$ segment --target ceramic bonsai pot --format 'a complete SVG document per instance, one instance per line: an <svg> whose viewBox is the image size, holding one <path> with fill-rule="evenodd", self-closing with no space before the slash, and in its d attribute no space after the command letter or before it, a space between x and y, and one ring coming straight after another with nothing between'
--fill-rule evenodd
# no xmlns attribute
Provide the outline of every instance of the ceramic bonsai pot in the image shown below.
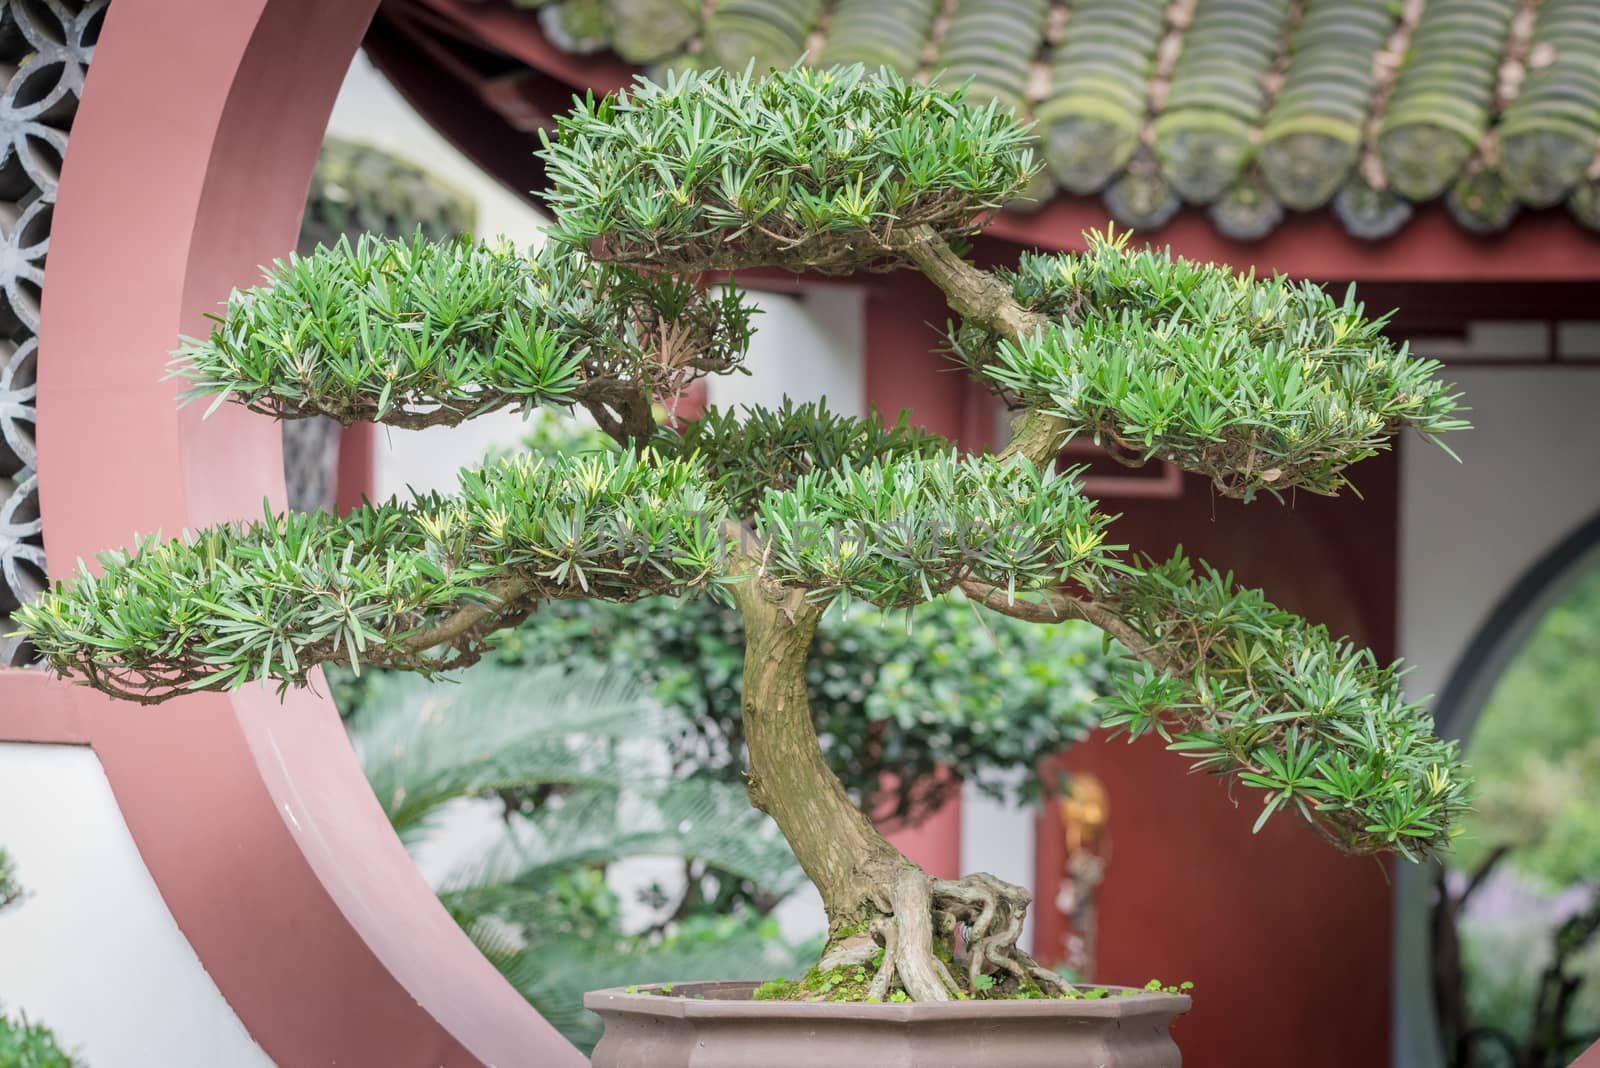
<svg viewBox="0 0 1600 1068"><path fill-rule="evenodd" d="M1181 1055L1168 1030L1173 1020L1191 1007L1187 995L1146 993L1089 999L963 1001L940 1003L817 1003L751 1000L755 982L674 983L665 995L657 985L587 993L584 1004L603 1019L606 1031L593 1056L594 1068L963 1068L1180 1068Z"/></svg>

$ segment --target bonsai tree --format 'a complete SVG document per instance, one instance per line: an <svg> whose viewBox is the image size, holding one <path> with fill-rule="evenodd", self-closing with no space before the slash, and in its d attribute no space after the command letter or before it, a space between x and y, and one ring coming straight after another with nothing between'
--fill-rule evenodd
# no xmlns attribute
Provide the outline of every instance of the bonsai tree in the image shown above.
<svg viewBox="0 0 1600 1068"><path fill-rule="evenodd" d="M1262 792L1260 823L1282 810L1346 852L1421 856L1444 843L1465 802L1457 748L1434 737L1429 715L1401 693L1399 671L1180 556L1160 564L1124 554L1073 472L1055 469L1062 442L1086 434L1129 464L1159 458L1208 477L1221 495L1246 499L1339 491L1348 468L1408 426L1429 437L1463 425L1433 363L1409 358L1354 301L1283 279L1250 279L1092 235L1083 254L1024 255L1015 268L984 272L962 258L960 243L1033 177L1027 132L998 107L966 108L960 94L855 69L793 69L762 79L721 72L690 73L576 106L541 150L557 227L538 255L467 244L365 240L276 265L264 287L233 295L209 338L186 343L177 357L191 396L288 419L319 415L408 426L451 424L500 408L582 407L622 449L553 461L523 456L462 473L460 492L330 514L271 516L109 554L23 611L21 626L53 668L127 700L149 702L261 680L303 686L325 662L439 673L480 658L491 636L553 599L716 595L737 606L746 640L742 706L749 800L775 820L828 910L827 968L879 961L856 996L940 1001L962 996L1067 992L1016 944L1030 894L982 873L953 881L929 877L888 843L828 769L808 710L804 667L823 611L836 601L906 612L954 588L988 611L1046 625L1085 619L1140 661L1110 699L1109 722L1135 737L1157 731L1196 766ZM940 287L957 316L949 347L1017 410L1011 442L999 455L964 455L940 438L869 420L819 418L776 434L773 420L712 418L671 433L656 425L652 404L698 376L738 371L752 319L735 288L707 289L704 274L752 268L835 273L914 268Z"/></svg>

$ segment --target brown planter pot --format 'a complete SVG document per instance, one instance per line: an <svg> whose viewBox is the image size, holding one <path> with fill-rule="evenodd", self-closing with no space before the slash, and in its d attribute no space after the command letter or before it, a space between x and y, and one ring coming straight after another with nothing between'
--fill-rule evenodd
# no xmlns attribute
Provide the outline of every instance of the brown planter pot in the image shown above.
<svg viewBox="0 0 1600 1068"><path fill-rule="evenodd" d="M661 996L652 985L631 994L620 988L590 992L584 1005L604 1019L605 1033L593 1056L593 1068L986 1068L1179 1068L1182 1057L1168 1030L1174 1018L1191 1008L1188 995L1156 994L1089 999L965 1001L942 1003L812 1003L751 1000L754 982L675 983L670 996Z"/></svg>

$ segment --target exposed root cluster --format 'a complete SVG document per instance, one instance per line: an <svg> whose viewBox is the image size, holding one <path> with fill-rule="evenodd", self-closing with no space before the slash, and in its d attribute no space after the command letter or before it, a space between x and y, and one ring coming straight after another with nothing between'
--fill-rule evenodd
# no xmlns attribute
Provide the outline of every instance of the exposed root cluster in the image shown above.
<svg viewBox="0 0 1600 1068"><path fill-rule="evenodd" d="M866 1000L889 1000L897 990L913 1001L945 1001L976 996L1008 996L1035 990L1041 996L1065 996L1074 990L1059 975L1039 964L1017 944L1032 897L1030 891L982 872L953 881L932 878L913 866L903 867L888 895L871 903L878 913L864 932L840 941L821 959L818 974L846 967L877 966L864 996Z"/></svg>

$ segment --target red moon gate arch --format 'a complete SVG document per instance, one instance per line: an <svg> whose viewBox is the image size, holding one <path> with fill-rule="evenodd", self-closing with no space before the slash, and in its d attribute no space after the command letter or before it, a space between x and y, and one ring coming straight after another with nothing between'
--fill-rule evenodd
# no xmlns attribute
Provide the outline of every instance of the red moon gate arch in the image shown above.
<svg viewBox="0 0 1600 1068"><path fill-rule="evenodd" d="M260 513L263 495L281 510L284 491L278 427L240 410L178 412L162 371L180 333L203 333L207 311L294 244L310 174L332 102L379 0L112 0L70 138L55 209L40 332L37 475L48 550L56 575L137 533L166 533ZM586 1062L478 954L438 903L389 828L326 697L299 691L283 703L269 690L198 694L151 709L130 708L32 671L0 670L0 741L69 743L94 747L139 851L179 928L235 1013L268 1056L283 1065L580 1065Z"/></svg>

